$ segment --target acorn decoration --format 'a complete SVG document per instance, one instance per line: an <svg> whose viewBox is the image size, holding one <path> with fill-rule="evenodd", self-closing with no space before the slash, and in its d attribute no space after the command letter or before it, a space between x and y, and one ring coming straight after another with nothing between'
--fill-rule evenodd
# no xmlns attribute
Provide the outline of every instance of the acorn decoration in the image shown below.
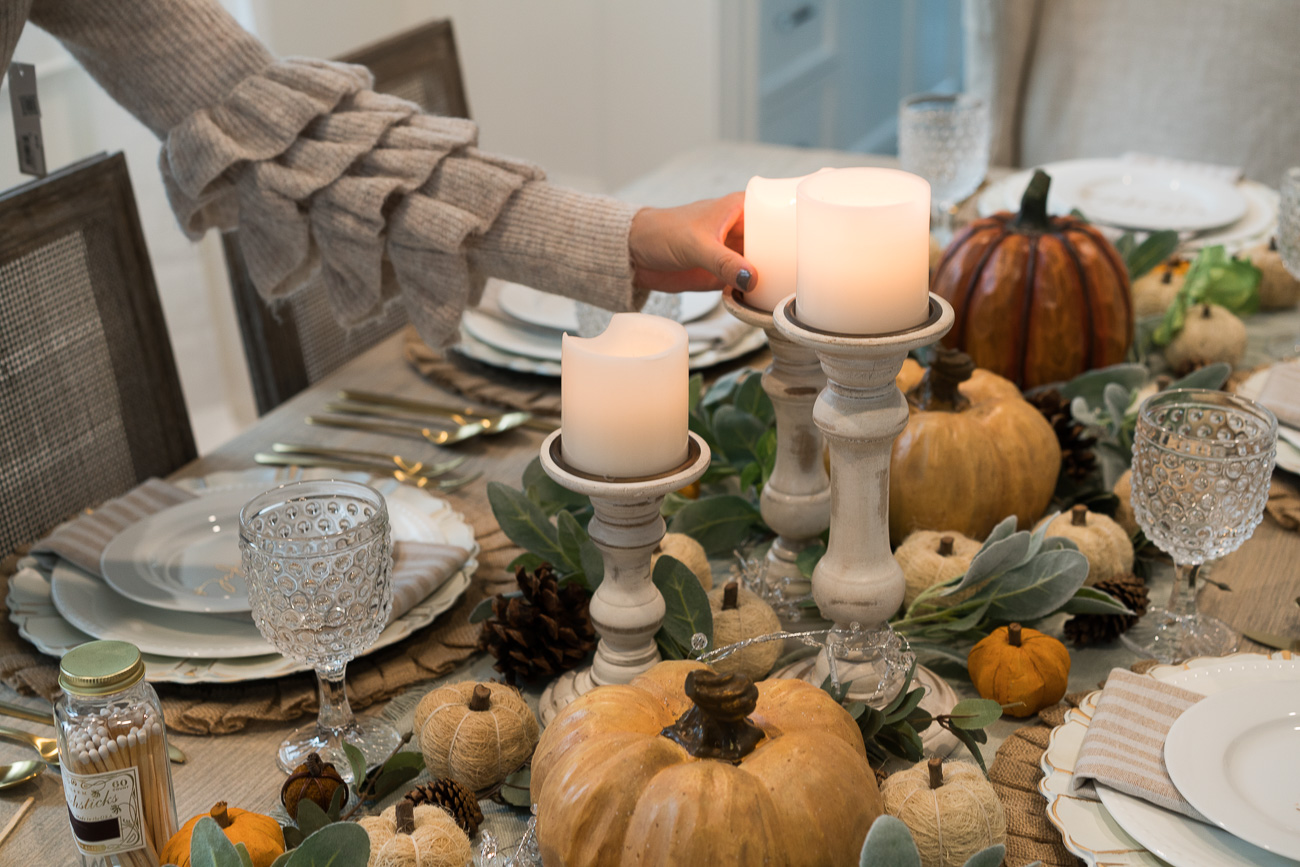
<svg viewBox="0 0 1300 867"><path fill-rule="evenodd" d="M443 778L427 785L418 786L403 797L414 806L425 804L439 807L447 812L467 835L474 836L484 817L476 796L453 778Z"/></svg>
<svg viewBox="0 0 1300 867"><path fill-rule="evenodd" d="M1132 611L1133 615L1115 614L1078 614L1064 622L1063 629L1064 635L1074 644L1081 647L1113 641L1132 627L1148 611L1149 595L1144 581L1136 575L1127 574L1096 583L1095 589L1108 593Z"/></svg>
<svg viewBox="0 0 1300 867"><path fill-rule="evenodd" d="M287 813L296 821L300 802L305 799L313 802L324 811L329 809L336 792L342 787L344 793L342 804L346 805L350 796L347 785L333 764L324 762L317 752L310 752L303 764L296 768L282 786L280 797Z"/></svg>
<svg viewBox="0 0 1300 867"><path fill-rule="evenodd" d="M588 614L589 599L586 591L575 584L560 586L550 565L545 563L531 573L520 567L515 578L523 596L514 598L497 595L492 602L492 616L484 623L478 647L488 650L497 660L495 667L510 685L536 678L550 678L579 666L596 646L597 636Z"/></svg>

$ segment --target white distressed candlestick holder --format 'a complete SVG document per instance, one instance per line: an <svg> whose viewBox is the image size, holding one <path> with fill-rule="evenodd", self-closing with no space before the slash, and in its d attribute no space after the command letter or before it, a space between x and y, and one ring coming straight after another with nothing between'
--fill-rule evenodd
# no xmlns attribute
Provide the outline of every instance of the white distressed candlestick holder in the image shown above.
<svg viewBox="0 0 1300 867"><path fill-rule="evenodd" d="M849 696L875 706L886 704L897 692L909 661L887 620L899 610L906 592L903 574L889 547L888 500L890 461L893 442L906 426L909 415L906 400L894 381L909 351L938 341L952 326L955 314L947 302L931 293L927 319L909 331L876 335L835 334L799 322L794 296L783 300L772 313L777 329L791 341L816 352L828 381L814 405L813 418L829 445L831 465L831 522L828 548L812 575L812 595L823 615L836 624L828 645L834 650L819 655L809 678L820 685L829 672L832 652L839 680L850 685Z"/></svg>
<svg viewBox="0 0 1300 867"><path fill-rule="evenodd" d="M589 616L600 638L592 666L562 674L544 690L538 706L543 725L547 725L560 709L598 685L627 683L661 660L654 637L663 622L666 608L662 595L651 579L651 556L667 529L659 511L666 495L701 478L710 463L710 449L700 437L690 432L688 455L683 465L653 477L605 479L570 467L561 454L561 429L550 434L541 447L541 462L546 473L561 486L589 497L595 511L587 530L604 558L604 576L590 602Z"/></svg>
<svg viewBox="0 0 1300 867"><path fill-rule="evenodd" d="M772 401L776 417L777 452L773 471L760 496L760 511L765 522L777 535L766 557L764 580L770 589L781 591L777 599L797 600L811 593L811 583L801 575L796 562L799 553L830 526L830 481L824 465L822 433L813 422L813 405L827 381L814 350L789 339L776 327L772 314L751 306L728 291L724 293L724 303L731 314L747 324L761 328L766 332L774 361L762 375L762 386ZM781 611L783 621L796 619Z"/></svg>

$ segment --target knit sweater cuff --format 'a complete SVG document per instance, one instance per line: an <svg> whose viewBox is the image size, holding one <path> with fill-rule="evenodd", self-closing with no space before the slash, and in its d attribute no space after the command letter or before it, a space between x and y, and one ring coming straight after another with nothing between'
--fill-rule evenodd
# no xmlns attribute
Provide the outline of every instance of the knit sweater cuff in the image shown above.
<svg viewBox="0 0 1300 867"><path fill-rule="evenodd" d="M371 91L371 75L361 67L316 60L285 59L240 83L221 104L192 114L168 133L160 160L167 191L184 229L194 237L211 228L239 227L242 248L253 283L265 298L276 299L319 279L341 323L354 326L380 315L389 300L400 295L423 338L436 346L454 340L462 308L478 299L484 272L523 279L533 285L618 309L631 309L644 300L632 290L626 240L633 209L610 200L564 191L542 182L543 174L533 165L485 154L476 149L477 128L470 121L423 114L415 104Z"/></svg>

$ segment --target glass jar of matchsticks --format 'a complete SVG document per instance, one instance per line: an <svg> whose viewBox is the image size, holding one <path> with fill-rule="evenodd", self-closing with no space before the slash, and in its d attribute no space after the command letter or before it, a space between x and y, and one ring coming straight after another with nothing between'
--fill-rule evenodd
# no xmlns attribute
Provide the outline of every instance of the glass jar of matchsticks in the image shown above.
<svg viewBox="0 0 1300 867"><path fill-rule="evenodd" d="M62 776L71 830L84 867L159 867L159 855L177 826L162 710L155 690L144 680L144 666L139 649L127 642L93 641L69 651L61 660L59 682L65 694L55 705Z"/></svg>

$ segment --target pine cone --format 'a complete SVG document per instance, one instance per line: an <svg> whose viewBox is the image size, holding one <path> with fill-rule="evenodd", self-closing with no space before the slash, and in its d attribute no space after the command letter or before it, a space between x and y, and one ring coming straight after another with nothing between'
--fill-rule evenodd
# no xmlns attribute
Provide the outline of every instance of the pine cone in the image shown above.
<svg viewBox="0 0 1300 867"><path fill-rule="evenodd" d="M462 830L471 837L475 834L484 817L475 795L453 779L445 778L426 785L418 786L403 797L414 806L425 804L440 807L453 817Z"/></svg>
<svg viewBox="0 0 1300 867"><path fill-rule="evenodd" d="M515 577L524 597L508 599L500 594L493 599L493 614L485 623L480 638L480 648L490 651L497 661L495 669L503 674L507 683L511 685L537 677L549 678L579 666L596 645L597 636L588 616L589 597L584 589L574 584L560 587L549 564L544 564L531 574L520 568Z"/></svg>
<svg viewBox="0 0 1300 867"><path fill-rule="evenodd" d="M1048 389L1027 398L1051 424L1058 439L1062 454L1062 472L1075 481L1080 481L1093 473L1097 465L1094 449L1096 438L1087 436L1085 427L1073 419L1068 403L1056 389Z"/></svg>
<svg viewBox="0 0 1300 867"><path fill-rule="evenodd" d="M1108 593L1134 612L1134 615L1109 614L1079 614L1064 622L1063 628L1065 636L1078 646L1085 646L1112 641L1131 628L1138 618L1146 613L1149 601L1147 588L1141 578L1131 574L1096 583L1095 588Z"/></svg>

